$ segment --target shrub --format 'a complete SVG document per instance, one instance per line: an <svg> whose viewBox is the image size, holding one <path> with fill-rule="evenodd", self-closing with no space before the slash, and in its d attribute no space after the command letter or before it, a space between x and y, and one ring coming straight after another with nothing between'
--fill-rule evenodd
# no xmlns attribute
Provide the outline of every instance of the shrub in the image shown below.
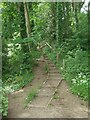
<svg viewBox="0 0 90 120"><path fill-rule="evenodd" d="M3 116L7 116L8 112L8 100L7 93L5 89L6 88L0 87L0 112Z"/></svg>

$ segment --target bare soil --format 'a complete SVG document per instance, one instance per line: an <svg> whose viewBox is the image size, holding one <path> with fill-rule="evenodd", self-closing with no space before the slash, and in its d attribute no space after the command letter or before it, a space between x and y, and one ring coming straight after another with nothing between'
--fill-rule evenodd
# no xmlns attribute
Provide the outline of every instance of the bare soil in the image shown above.
<svg viewBox="0 0 90 120"><path fill-rule="evenodd" d="M65 80L62 80L61 76L58 71L54 64L48 60L48 58L44 61L42 57L39 61L38 59L38 66L35 68L34 73L35 76L33 81L24 88L18 91L9 94L9 105L8 114L8 118L88 118L88 103L82 100L77 96L73 95L70 91L70 90L69 86ZM33 100L31 104L28 104L27 108L25 108L25 100L29 92L33 89L37 89L37 91L40 86L40 90L37 97ZM50 69L50 70L48 74L45 73L45 65L47 61Z"/></svg>

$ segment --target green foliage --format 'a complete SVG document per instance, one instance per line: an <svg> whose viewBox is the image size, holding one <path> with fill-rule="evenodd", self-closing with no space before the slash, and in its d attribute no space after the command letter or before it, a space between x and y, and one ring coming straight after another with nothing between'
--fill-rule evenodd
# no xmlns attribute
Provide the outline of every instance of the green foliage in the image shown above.
<svg viewBox="0 0 90 120"><path fill-rule="evenodd" d="M55 48L51 54L49 47L48 49L48 46L45 50L45 54L48 54L49 59L51 59L55 64L56 62L56 54L57 52ZM53 53L53 54L52 55L52 53Z"/></svg>
<svg viewBox="0 0 90 120"><path fill-rule="evenodd" d="M88 100L88 86L89 76L88 61L88 52L80 48L80 46L78 42L79 47L78 45L76 48L76 44L71 45L70 43L64 43L64 47L63 44L61 48L55 48L51 54L47 48L45 51L47 55L48 53L49 59L50 57L57 66L60 71L62 71L63 76L68 82L70 86L70 88L72 92L73 93L81 97L82 99L87 100ZM57 62L56 58L57 60L56 54L59 53L60 53L60 60L57 64ZM63 59L64 61L64 67L63 64ZM70 42L71 42L71 40L67 41ZM67 48L66 46L67 44ZM69 49L70 47L70 51Z"/></svg>
<svg viewBox="0 0 90 120"><path fill-rule="evenodd" d="M53 97L53 99L59 99L61 97L57 94L56 93Z"/></svg>
<svg viewBox="0 0 90 120"><path fill-rule="evenodd" d="M2 5L2 34L5 39L6 39L10 38L8 39L13 38L14 35L16 37L19 36L18 31L19 33L19 28L18 24L20 21L19 12L18 14L17 4L13 3L3 2Z"/></svg>
<svg viewBox="0 0 90 120"><path fill-rule="evenodd" d="M0 89L0 112L3 116L7 116L8 112L8 98L7 93L8 93L7 89L6 89L1 86ZM0 82L1 84L1 79Z"/></svg>
<svg viewBox="0 0 90 120"><path fill-rule="evenodd" d="M2 101L2 112L3 116L7 116L8 112L8 98L5 92L7 90L3 90L3 91L2 95L3 93Z"/></svg>
<svg viewBox="0 0 90 120"><path fill-rule="evenodd" d="M83 39L83 40L87 38L88 36L88 23L87 14L81 13L79 15L80 22L79 20L79 27L77 32L76 30L76 34L75 32L74 37L75 37L78 38L76 37Z"/></svg>
<svg viewBox="0 0 90 120"><path fill-rule="evenodd" d="M45 71L48 75L49 71L49 66L46 62L45 67Z"/></svg>
<svg viewBox="0 0 90 120"><path fill-rule="evenodd" d="M88 100L88 86L89 78L85 75L83 74L85 73L79 73L81 74L77 74L79 75L74 78L76 79L72 79L72 84L71 88L72 92L73 93L81 97L82 99L87 100Z"/></svg>
<svg viewBox="0 0 90 120"><path fill-rule="evenodd" d="M26 99L25 106L27 106L27 104L33 101L37 96L37 90L33 89L35 90L31 90Z"/></svg>
<svg viewBox="0 0 90 120"><path fill-rule="evenodd" d="M54 64L56 64L59 69L62 73L65 79L69 82L71 89L73 93L78 95L84 99L86 100L88 99L87 94L87 86L89 75L88 64L87 59L88 49L87 35L88 37L88 23L87 14L83 13L80 13L80 11L82 4L77 2L75 7L72 3L66 3L62 2L57 4L58 3L42 3L44 2L38 3L27 3L28 5L28 12L30 19L30 30L31 28L30 38L27 37L26 31L27 31L24 18L25 16L23 3L18 4L16 3L3 2L2 4L1 2L2 12L2 36L3 40L2 45L2 58L3 62L2 63L2 67L3 71L2 76L3 85L4 85L2 89L0 88L3 92L3 96L1 97L3 101L2 111L4 116L5 115L7 114L8 104L7 93L6 91L12 92L14 90L20 89L32 81L33 77L33 67L37 64L36 59L40 57L41 53L37 51L37 45L43 42L47 42L51 45L53 49L52 51L48 48L47 47L43 53L48 54L49 58L53 60ZM28 97L28 101L32 100L35 96L36 92L32 92ZM60 61L57 62L57 53L61 54L60 55ZM46 64L45 69L48 74L49 69L47 65ZM73 81L74 79L75 83ZM1 11L0 14L1 16Z"/></svg>
<svg viewBox="0 0 90 120"><path fill-rule="evenodd" d="M37 6L33 5L33 12L32 10L33 14L32 19L34 22L33 34L36 41L36 42L40 42L45 40L46 41L48 39L50 39L50 34L49 25L51 24L50 21L51 23L50 18L51 20L50 15L50 4L49 3L45 3L41 2L43 3L37 4Z"/></svg>
<svg viewBox="0 0 90 120"><path fill-rule="evenodd" d="M33 73L25 72L24 71L23 75L12 76L8 78L4 85L7 86L9 86L12 90L16 90L21 88L25 86L26 84L27 86L29 82L30 83L33 79L34 76Z"/></svg>
<svg viewBox="0 0 90 120"><path fill-rule="evenodd" d="M65 65L64 76L67 81L71 84L71 88L72 92L78 95L84 99L85 100L89 99L88 98L88 82L89 76L88 61L88 55L87 51L83 51L82 49L79 49L77 50L73 52L74 51L69 51L69 53L70 54L66 55L65 61ZM73 58L72 56L73 54Z"/></svg>

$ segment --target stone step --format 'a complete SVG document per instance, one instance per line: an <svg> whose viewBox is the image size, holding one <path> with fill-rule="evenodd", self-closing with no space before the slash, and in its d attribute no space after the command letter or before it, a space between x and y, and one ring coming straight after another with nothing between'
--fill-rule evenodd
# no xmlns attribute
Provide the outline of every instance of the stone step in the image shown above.
<svg viewBox="0 0 90 120"><path fill-rule="evenodd" d="M51 63L48 63L48 66L52 66L50 67L55 66L56 68L55 64Z"/></svg>
<svg viewBox="0 0 90 120"><path fill-rule="evenodd" d="M48 65L55 65L53 62L49 61L47 61Z"/></svg>
<svg viewBox="0 0 90 120"><path fill-rule="evenodd" d="M50 70L49 73L52 74L59 74L59 72L54 70Z"/></svg>
<svg viewBox="0 0 90 120"><path fill-rule="evenodd" d="M49 69L50 74L52 72L60 74L58 70L56 69Z"/></svg>
<svg viewBox="0 0 90 120"><path fill-rule="evenodd" d="M44 87L43 85L43 87L38 94L38 96L52 96L54 94L55 88L51 87Z"/></svg>
<svg viewBox="0 0 90 120"><path fill-rule="evenodd" d="M59 75L60 75L60 73L50 73L50 75L56 75L54 76ZM53 71L48 71L51 72Z"/></svg>
<svg viewBox="0 0 90 120"><path fill-rule="evenodd" d="M50 66L51 65L56 65L50 62L48 62L46 63Z"/></svg>
<svg viewBox="0 0 90 120"><path fill-rule="evenodd" d="M54 65L49 65L48 64L49 68L53 69L57 69L58 68Z"/></svg>
<svg viewBox="0 0 90 120"><path fill-rule="evenodd" d="M36 98L29 104L28 103L28 107L46 107L48 103L48 102L51 98L51 96L49 97L45 97L47 96L43 97L45 96L40 96Z"/></svg>
<svg viewBox="0 0 90 120"><path fill-rule="evenodd" d="M50 78L53 77L57 78L58 76L60 78L61 77L59 73L49 73L49 76Z"/></svg>
<svg viewBox="0 0 90 120"><path fill-rule="evenodd" d="M45 58L45 59L45 60L53 62L49 59L47 58Z"/></svg>
<svg viewBox="0 0 90 120"><path fill-rule="evenodd" d="M57 82L61 80L61 78L59 77L49 76L48 80L46 81L57 81Z"/></svg>
<svg viewBox="0 0 90 120"><path fill-rule="evenodd" d="M54 67L53 69L53 67L49 67L49 71L58 71L58 69Z"/></svg>
<svg viewBox="0 0 90 120"><path fill-rule="evenodd" d="M49 65L49 67L48 65L49 69L56 69L57 70L56 66L54 65Z"/></svg>
<svg viewBox="0 0 90 120"><path fill-rule="evenodd" d="M60 72L56 69L49 69L49 72L58 72L58 73Z"/></svg>
<svg viewBox="0 0 90 120"><path fill-rule="evenodd" d="M49 79L43 86L44 87L56 88L60 82L62 80L58 79L60 80L56 80L52 79L54 80L50 79L52 80Z"/></svg>
<svg viewBox="0 0 90 120"><path fill-rule="evenodd" d="M50 59L46 58L45 59L47 62L49 60L50 62Z"/></svg>

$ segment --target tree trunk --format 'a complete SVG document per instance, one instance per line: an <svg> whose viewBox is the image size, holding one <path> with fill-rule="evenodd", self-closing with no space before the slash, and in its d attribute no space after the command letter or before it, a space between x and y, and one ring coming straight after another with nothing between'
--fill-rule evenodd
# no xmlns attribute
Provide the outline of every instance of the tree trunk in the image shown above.
<svg viewBox="0 0 90 120"><path fill-rule="evenodd" d="M66 37L69 38L70 38L72 34L71 25L71 19L70 21L71 15L71 3L67 2L65 3L66 9L66 25L65 23L66 29Z"/></svg>
<svg viewBox="0 0 90 120"><path fill-rule="evenodd" d="M75 13L75 21L76 25L76 29L77 31L79 26L77 25L79 25L78 12L78 8L77 4L78 6L77 2L73 2L72 4L74 13Z"/></svg>
<svg viewBox="0 0 90 120"><path fill-rule="evenodd" d="M76 30L78 30L79 21L78 18L78 12L77 7L77 3L75 3L75 16L76 26Z"/></svg>
<svg viewBox="0 0 90 120"><path fill-rule="evenodd" d="M24 8L23 2L19 3L18 4L18 10L20 14L20 34L22 39L27 38L26 28L25 21ZM21 47L22 49L24 53L25 53L29 52L29 48L27 44L23 43L22 42Z"/></svg>
<svg viewBox="0 0 90 120"><path fill-rule="evenodd" d="M33 4L37 5L37 3L35 3L29 2L28 5L28 12L32 11L30 12L32 12L32 17L34 13L33 12ZM33 30L34 26L34 18L30 23L30 28L31 32L35 31ZM30 19L30 18L29 17L29 19Z"/></svg>
<svg viewBox="0 0 90 120"><path fill-rule="evenodd" d="M30 38L31 29L30 28L30 22L28 10L28 3L24 2L24 9L25 17L25 21L26 27L27 37Z"/></svg>
<svg viewBox="0 0 90 120"><path fill-rule="evenodd" d="M61 36L63 36L62 33L63 35L62 29L63 31L62 26L62 4L63 3L59 2L57 4L57 43L60 45L62 42L63 37Z"/></svg>
<svg viewBox="0 0 90 120"><path fill-rule="evenodd" d="M52 18L51 27L51 42L53 42L54 43L56 39L56 4L57 3L53 2L51 4L51 13L52 17L51 20Z"/></svg>
<svg viewBox="0 0 90 120"><path fill-rule="evenodd" d="M20 34L22 39L27 37L26 28L25 21L24 8L22 1L21 3L18 3L20 14L21 19L20 24Z"/></svg>

